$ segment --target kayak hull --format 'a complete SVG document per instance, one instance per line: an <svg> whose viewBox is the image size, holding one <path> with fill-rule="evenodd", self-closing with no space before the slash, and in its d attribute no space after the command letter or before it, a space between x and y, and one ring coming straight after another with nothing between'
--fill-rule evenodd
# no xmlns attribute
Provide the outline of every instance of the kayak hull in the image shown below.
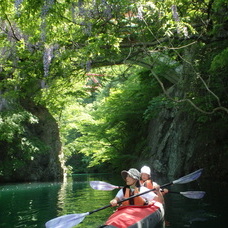
<svg viewBox="0 0 228 228"><path fill-rule="evenodd" d="M108 219L103 227L108 228L163 228L164 226L164 209L161 203L155 202L157 203L151 205L145 206L127 206L118 208Z"/></svg>

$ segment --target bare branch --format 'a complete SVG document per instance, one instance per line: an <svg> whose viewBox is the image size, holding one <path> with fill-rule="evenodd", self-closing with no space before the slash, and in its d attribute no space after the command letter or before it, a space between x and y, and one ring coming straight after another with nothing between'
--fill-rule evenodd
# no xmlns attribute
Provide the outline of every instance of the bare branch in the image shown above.
<svg viewBox="0 0 228 228"><path fill-rule="evenodd" d="M8 18L8 17L5 13L6 19L9 25L13 36L12 36L15 40L20 41L20 40L16 35L14 31L14 29L9 19Z"/></svg>
<svg viewBox="0 0 228 228"><path fill-rule="evenodd" d="M186 102L187 102L192 105L195 109L202 113L207 114L212 114L216 112L217 111L225 111L228 115L228 110L227 108L220 105L212 110L212 111L209 112L202 109L195 104L189 99L184 99L178 100L174 99L170 96L168 92L165 88L162 82L156 74L151 70L152 75L154 76L159 83L163 91L167 98L168 98L173 101L177 103ZM216 94L215 96L217 97Z"/></svg>

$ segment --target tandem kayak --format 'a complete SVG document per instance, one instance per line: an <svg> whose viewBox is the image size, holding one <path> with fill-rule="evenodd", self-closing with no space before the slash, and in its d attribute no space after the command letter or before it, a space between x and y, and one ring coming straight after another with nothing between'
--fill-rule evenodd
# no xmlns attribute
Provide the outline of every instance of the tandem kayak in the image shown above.
<svg viewBox="0 0 228 228"><path fill-rule="evenodd" d="M109 228L159 228L163 228L164 226L164 209L162 204L157 202L155 203L150 205L144 206L127 206L119 207L108 219L104 225L100 227Z"/></svg>

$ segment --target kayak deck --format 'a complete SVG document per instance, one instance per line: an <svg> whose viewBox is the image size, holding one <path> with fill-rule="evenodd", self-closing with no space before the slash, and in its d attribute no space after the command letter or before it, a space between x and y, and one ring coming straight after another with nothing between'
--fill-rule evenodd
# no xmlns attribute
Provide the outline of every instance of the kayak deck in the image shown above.
<svg viewBox="0 0 228 228"><path fill-rule="evenodd" d="M108 219L103 227L108 228L153 228L164 227L164 210L162 204L156 202L155 204L144 206L129 206L119 207Z"/></svg>

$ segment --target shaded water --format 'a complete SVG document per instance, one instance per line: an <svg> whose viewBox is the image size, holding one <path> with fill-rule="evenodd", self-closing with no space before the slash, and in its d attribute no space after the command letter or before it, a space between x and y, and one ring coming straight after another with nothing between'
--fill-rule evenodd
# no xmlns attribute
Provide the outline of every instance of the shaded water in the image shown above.
<svg viewBox="0 0 228 228"><path fill-rule="evenodd" d="M102 207L109 204L110 199L114 197L117 191L99 191L91 189L89 185L89 181L96 180L106 181L115 185L122 185L123 183L120 177L111 176L107 174L95 175L76 175L67 178L67 182L63 183L34 183L12 184L0 185L0 228L36 228L45 228L44 224L49 220L56 217L67 214L78 214L88 212ZM198 180L190 184L178 185L171 186L170 189L178 191L199 190L203 190L207 192L206 196L200 200L188 199L181 195L168 194L165 196L166 206L166 222L173 228L182 228L186 227L195 228L211 228L209 227L224 228L228 226L225 223L225 218L228 196L224 194L227 186L216 185L215 183L211 184L202 180ZM96 228L103 224L108 217L112 212L114 208L107 208L107 209L94 213L85 217L84 222L76 226L79 228ZM163 179L155 181L162 184L169 181Z"/></svg>
<svg viewBox="0 0 228 228"><path fill-rule="evenodd" d="M226 193L228 185L214 182L205 181L200 177L199 180L191 183L180 185L176 185L171 187L172 190L181 191L194 191L198 190L207 192L206 193L203 199L190 199L185 197L181 195L176 195L168 194L165 196L166 208L166 220L169 221L172 228L220 228L224 228L228 227L226 220L227 212L228 195Z"/></svg>

